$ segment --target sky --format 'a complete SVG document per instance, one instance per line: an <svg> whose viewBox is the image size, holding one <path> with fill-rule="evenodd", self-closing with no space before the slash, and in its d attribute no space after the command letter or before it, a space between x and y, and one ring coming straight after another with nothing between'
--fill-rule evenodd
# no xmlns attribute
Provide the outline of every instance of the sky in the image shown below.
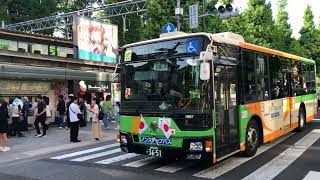
<svg viewBox="0 0 320 180"><path fill-rule="evenodd" d="M288 0L287 12L289 13L289 23L290 23L293 30L293 36L297 38L300 37L299 31L303 25L303 17L305 8L309 3L311 6L315 17L314 20L316 25L318 26L320 17L320 0ZM249 0L234 0L235 7L240 7L242 11L243 10L247 7L247 1ZM277 4L278 0L268 0L271 1L273 11L273 15L275 18L277 11Z"/></svg>

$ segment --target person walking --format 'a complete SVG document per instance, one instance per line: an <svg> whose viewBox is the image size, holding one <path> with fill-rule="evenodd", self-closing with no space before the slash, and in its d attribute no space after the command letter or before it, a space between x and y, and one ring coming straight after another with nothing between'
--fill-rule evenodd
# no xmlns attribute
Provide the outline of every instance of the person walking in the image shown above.
<svg viewBox="0 0 320 180"><path fill-rule="evenodd" d="M114 120L116 121L116 125L115 129L119 129L120 121L120 102L117 101L114 106L113 108L114 116Z"/></svg>
<svg viewBox="0 0 320 180"><path fill-rule="evenodd" d="M19 125L19 122L22 115L22 109L20 105L15 104L15 106L13 103L12 116L12 122L13 136L23 137L25 136L21 133Z"/></svg>
<svg viewBox="0 0 320 180"><path fill-rule="evenodd" d="M28 99L28 97L23 97L23 106L22 111L23 121L19 124L21 124L21 130L26 131L28 130L28 116L29 110L31 105Z"/></svg>
<svg viewBox="0 0 320 180"><path fill-rule="evenodd" d="M93 100L88 111L92 114L91 118L92 124L92 131L91 135L93 139L97 140L101 140L103 135L102 132L101 123L99 119L99 114L100 112L99 107L96 102L97 101Z"/></svg>
<svg viewBox="0 0 320 180"><path fill-rule="evenodd" d="M111 96L109 95L107 95L105 100L102 104L104 105L102 105L103 117L103 121L105 128L109 128L110 125L111 127L112 114L112 110L113 106L112 108Z"/></svg>
<svg viewBox="0 0 320 180"><path fill-rule="evenodd" d="M63 128L64 118L66 108L65 103L63 96L64 95L59 95L59 101L57 107L57 112L58 124L59 128Z"/></svg>
<svg viewBox="0 0 320 180"><path fill-rule="evenodd" d="M45 96L43 96L43 100L46 105L46 115L45 126L47 131L49 129L50 119L52 117L52 113L51 111L49 97Z"/></svg>
<svg viewBox="0 0 320 180"><path fill-rule="evenodd" d="M10 147L8 147L8 140L7 135L9 126L8 124L9 114L8 109L8 105L6 101L1 100L0 103L0 151L5 152L9 151L10 149Z"/></svg>
<svg viewBox="0 0 320 180"><path fill-rule="evenodd" d="M81 142L78 138L79 128L79 120L80 120L78 116L80 114L81 116L81 112L79 107L77 103L78 101L79 100L75 97L72 97L71 100L72 103L70 105L68 111L69 111L70 127L70 142L72 142L76 143Z"/></svg>
<svg viewBox="0 0 320 180"><path fill-rule="evenodd" d="M46 105L44 101L43 100L42 96L38 96L36 99L37 103L38 101L37 107L37 111L36 118L34 124L36 128L37 134L36 133L35 137L46 137L46 123L45 125L46 117ZM39 124L40 122L43 129L43 133L41 135Z"/></svg>

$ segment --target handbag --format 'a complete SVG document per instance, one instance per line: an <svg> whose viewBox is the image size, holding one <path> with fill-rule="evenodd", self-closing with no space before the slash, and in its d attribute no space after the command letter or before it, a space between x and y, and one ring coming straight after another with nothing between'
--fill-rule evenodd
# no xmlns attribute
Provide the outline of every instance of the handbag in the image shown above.
<svg viewBox="0 0 320 180"><path fill-rule="evenodd" d="M103 112L101 106L99 106L99 113L98 118L99 120L103 120L104 113Z"/></svg>
<svg viewBox="0 0 320 180"><path fill-rule="evenodd" d="M51 118L52 115L50 109L48 105L46 107L46 116L47 118Z"/></svg>
<svg viewBox="0 0 320 180"><path fill-rule="evenodd" d="M69 108L72 112L72 113L76 114L79 120L79 123L80 127L83 127L87 126L86 121L85 123L85 119L84 119L82 114L77 114L71 109L73 108Z"/></svg>

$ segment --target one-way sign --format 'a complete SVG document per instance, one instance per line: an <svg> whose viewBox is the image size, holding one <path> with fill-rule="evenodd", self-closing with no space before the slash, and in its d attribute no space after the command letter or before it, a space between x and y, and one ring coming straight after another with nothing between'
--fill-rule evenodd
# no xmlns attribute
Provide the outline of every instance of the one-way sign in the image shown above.
<svg viewBox="0 0 320 180"><path fill-rule="evenodd" d="M172 23L168 23L164 26L163 27L163 33L175 32L174 31L175 27L174 26Z"/></svg>

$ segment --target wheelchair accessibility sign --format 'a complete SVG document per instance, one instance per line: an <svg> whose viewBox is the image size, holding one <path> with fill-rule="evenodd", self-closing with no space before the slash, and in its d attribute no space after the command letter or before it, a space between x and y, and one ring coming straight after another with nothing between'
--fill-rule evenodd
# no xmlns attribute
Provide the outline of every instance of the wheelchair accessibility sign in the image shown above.
<svg viewBox="0 0 320 180"><path fill-rule="evenodd" d="M199 41L197 40L191 40L187 42L186 48L186 52L189 54L198 53L199 49Z"/></svg>

